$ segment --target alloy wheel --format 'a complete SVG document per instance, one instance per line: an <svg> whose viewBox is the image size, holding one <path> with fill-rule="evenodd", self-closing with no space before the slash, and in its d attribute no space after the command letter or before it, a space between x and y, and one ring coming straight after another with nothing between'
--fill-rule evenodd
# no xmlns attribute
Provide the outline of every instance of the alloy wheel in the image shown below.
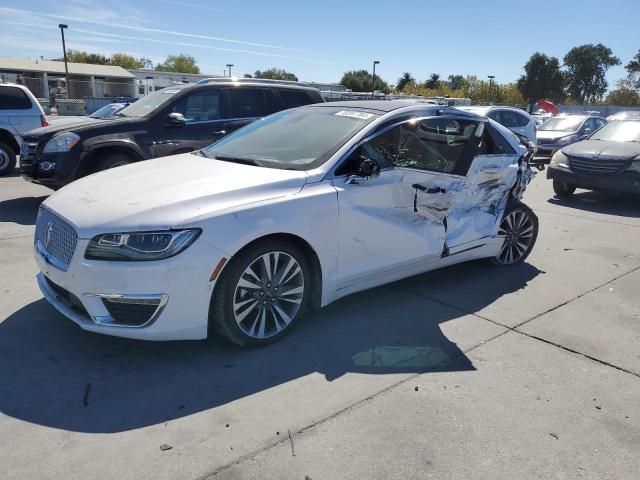
<svg viewBox="0 0 640 480"><path fill-rule="evenodd" d="M8 167L10 161L10 157L8 152L7 152L2 148L0 148L0 172Z"/></svg>
<svg viewBox="0 0 640 480"><path fill-rule="evenodd" d="M518 263L528 252L534 240L535 226L533 220L526 210L521 209L517 209L510 212L503 218L498 231L498 237L505 239L499 255L495 259L502 264L509 264Z"/></svg>
<svg viewBox="0 0 640 480"><path fill-rule="evenodd" d="M300 265L294 257L287 253L279 251L273 251L261 255L250 263L240 276L233 295L233 312L236 323L244 334L255 339L264 339L274 336L289 326L300 310L304 296L304 274Z"/></svg>

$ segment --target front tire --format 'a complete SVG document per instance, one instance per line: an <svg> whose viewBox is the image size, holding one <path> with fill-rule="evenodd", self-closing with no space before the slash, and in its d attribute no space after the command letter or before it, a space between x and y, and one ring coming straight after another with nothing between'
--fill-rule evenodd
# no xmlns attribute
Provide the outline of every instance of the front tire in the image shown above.
<svg viewBox="0 0 640 480"><path fill-rule="evenodd" d="M280 339L290 331L307 306L312 288L312 280L308 263L302 251L291 243L274 240L269 240L250 247L234 257L224 271L215 290L210 314L212 322L218 331L232 342L243 347L268 345Z"/></svg>
<svg viewBox="0 0 640 480"><path fill-rule="evenodd" d="M567 182L555 179L553 181L553 189L557 197L568 197L572 195L576 190L576 186L572 185Z"/></svg>
<svg viewBox="0 0 640 480"><path fill-rule="evenodd" d="M498 266L514 265L523 263L532 250L537 239L539 225L538 218L529 207L519 202L509 205L503 216L498 232L498 237L505 240L498 255L490 259L491 263Z"/></svg>
<svg viewBox="0 0 640 480"><path fill-rule="evenodd" d="M16 152L8 144L0 142L0 177L11 173L14 169L16 165Z"/></svg>
<svg viewBox="0 0 640 480"><path fill-rule="evenodd" d="M97 172L130 164L132 159L126 155L122 154L113 154L99 161L97 166L96 171Z"/></svg>

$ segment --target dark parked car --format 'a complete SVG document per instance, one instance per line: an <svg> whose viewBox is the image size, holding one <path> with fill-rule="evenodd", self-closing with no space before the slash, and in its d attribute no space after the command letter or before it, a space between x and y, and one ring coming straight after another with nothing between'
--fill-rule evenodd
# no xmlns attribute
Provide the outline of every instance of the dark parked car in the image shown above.
<svg viewBox="0 0 640 480"><path fill-rule="evenodd" d="M636 193L640 193L640 121L626 120L609 122L591 135L588 139L563 148L555 153L547 170L547 178L552 179L555 193L559 196L569 196L578 188Z"/></svg>
<svg viewBox="0 0 640 480"><path fill-rule="evenodd" d="M135 102L108 119L88 119L78 123L34 129L23 137L20 166L24 179L55 189L91 173L143 160L198 150L257 119L281 110L324 101L318 90L291 82L209 79L193 84L172 86L153 93Z"/></svg>

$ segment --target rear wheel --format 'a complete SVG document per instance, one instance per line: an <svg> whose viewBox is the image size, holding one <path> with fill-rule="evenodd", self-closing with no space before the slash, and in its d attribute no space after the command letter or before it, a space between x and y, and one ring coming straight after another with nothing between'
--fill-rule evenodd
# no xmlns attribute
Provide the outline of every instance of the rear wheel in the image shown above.
<svg viewBox="0 0 640 480"><path fill-rule="evenodd" d="M498 237L504 239L502 247L499 254L490 261L495 265L512 265L522 263L529 255L536 241L538 233L538 218L529 207L521 203L513 203L505 212L498 231Z"/></svg>
<svg viewBox="0 0 640 480"><path fill-rule="evenodd" d="M576 186L572 185L567 182L555 179L553 181L553 189L555 193L559 197L567 197L573 194L576 190Z"/></svg>
<svg viewBox="0 0 640 480"><path fill-rule="evenodd" d="M302 251L292 244L280 241L270 240L248 248L233 259L223 274L214 293L211 312L217 330L234 343L243 346L260 346L274 342L288 333L307 305L311 289L311 277L307 261Z"/></svg>
<svg viewBox="0 0 640 480"><path fill-rule="evenodd" d="M10 146L5 143L0 142L0 176L6 175L12 172L16 165L16 153Z"/></svg>

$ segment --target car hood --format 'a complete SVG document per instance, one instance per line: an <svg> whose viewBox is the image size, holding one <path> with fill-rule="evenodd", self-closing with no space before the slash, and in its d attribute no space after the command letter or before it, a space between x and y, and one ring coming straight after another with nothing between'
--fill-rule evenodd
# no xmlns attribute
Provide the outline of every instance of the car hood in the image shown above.
<svg viewBox="0 0 640 480"><path fill-rule="evenodd" d="M540 130L540 128L537 132L537 139L557 139L576 134L576 131L569 131L569 132L553 130Z"/></svg>
<svg viewBox="0 0 640 480"><path fill-rule="evenodd" d="M565 155L588 158L611 158L627 160L640 155L640 143L593 140L586 140L563 148L562 151Z"/></svg>
<svg viewBox="0 0 640 480"><path fill-rule="evenodd" d="M43 204L73 224L78 230L79 238L89 238L100 233L170 228L197 223L201 219L227 209L294 194L300 191L307 179L306 172L266 168L215 160L192 154L183 154L146 161L97 173L73 182L52 195Z"/></svg>
<svg viewBox="0 0 640 480"><path fill-rule="evenodd" d="M80 132L96 128L101 128L108 124L111 127L118 123L127 123L137 119L120 117L116 119L96 119L88 117L73 117L68 122L64 116L55 119L51 119L49 126L35 129L28 132L28 136L38 136L36 137L52 136L58 133L70 131L75 132Z"/></svg>

